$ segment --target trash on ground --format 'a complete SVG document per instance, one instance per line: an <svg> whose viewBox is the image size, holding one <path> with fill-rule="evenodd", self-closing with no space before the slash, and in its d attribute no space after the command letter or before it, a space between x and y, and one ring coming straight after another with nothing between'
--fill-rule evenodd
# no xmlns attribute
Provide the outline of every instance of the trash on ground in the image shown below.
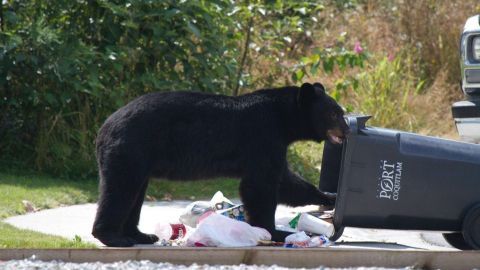
<svg viewBox="0 0 480 270"><path fill-rule="evenodd" d="M271 236L269 232L262 228L252 226L245 222L245 210L242 204L237 205L224 196L222 192L217 191L210 201L196 201L188 205L179 219L181 224L158 223L155 232L160 239L159 245L168 246L223 247L240 247L261 245L266 246L305 247L323 247L331 244L328 238L334 234L334 225L322 219L331 219L334 211L318 211L319 218L307 213L293 213L275 219L276 229L293 233L285 239L285 243L271 241ZM313 237L307 236L313 234Z"/></svg>
<svg viewBox="0 0 480 270"><path fill-rule="evenodd" d="M227 216L240 220L245 220L244 215L243 206L235 204L225 197L221 191L217 191L214 195L210 201L196 201L188 205L185 210L183 214L179 218L180 222L193 228L197 227L198 220L201 216L207 212L217 212L221 211L221 213Z"/></svg>
<svg viewBox="0 0 480 270"><path fill-rule="evenodd" d="M199 218L206 213L215 211L210 202L202 201L195 201L187 206L183 214L179 217L179 221L184 224L194 228L197 226Z"/></svg>
<svg viewBox="0 0 480 270"><path fill-rule="evenodd" d="M306 213L302 213L298 219L297 228L300 231L304 231L321 235L326 235L324 236L330 237L335 233L333 224L330 223L319 218L313 216Z"/></svg>
<svg viewBox="0 0 480 270"><path fill-rule="evenodd" d="M304 248L321 247L325 247L331 245L331 243L328 238L324 235L322 235L310 237L303 231L290 235L285 238L285 242L284 247L293 248Z"/></svg>
<svg viewBox="0 0 480 270"><path fill-rule="evenodd" d="M27 200L22 200L22 203L26 212L29 213L36 212L40 210L42 209L40 209L35 207L35 205L31 202Z"/></svg>
<svg viewBox="0 0 480 270"><path fill-rule="evenodd" d="M269 232L262 228L252 226L245 222L232 219L217 213L212 213L200 221L197 228L187 240L187 246L227 247L235 247L256 246L260 240L270 240L271 236Z"/></svg>
<svg viewBox="0 0 480 270"><path fill-rule="evenodd" d="M276 230L288 232L292 232L293 233L297 232L297 230L290 227L291 226L280 225L282 224L279 224L275 225Z"/></svg>
<svg viewBox="0 0 480 270"><path fill-rule="evenodd" d="M210 203L214 206L216 210L224 210L236 206L234 203L224 196L222 192L221 191L217 191L211 199Z"/></svg>
<svg viewBox="0 0 480 270"><path fill-rule="evenodd" d="M188 234L186 233L192 229L190 227L183 224L173 224L161 222L162 223L157 223L155 227L155 235L157 235L158 236L160 240L173 240L185 238L184 237Z"/></svg>
<svg viewBox="0 0 480 270"><path fill-rule="evenodd" d="M291 228L296 229L298 225L298 221L300 217L301 214L300 213L298 214L288 223Z"/></svg>
<svg viewBox="0 0 480 270"><path fill-rule="evenodd" d="M216 212L227 217L240 221L245 221L245 215L244 206L242 205L237 205L230 208L223 210L218 211Z"/></svg>

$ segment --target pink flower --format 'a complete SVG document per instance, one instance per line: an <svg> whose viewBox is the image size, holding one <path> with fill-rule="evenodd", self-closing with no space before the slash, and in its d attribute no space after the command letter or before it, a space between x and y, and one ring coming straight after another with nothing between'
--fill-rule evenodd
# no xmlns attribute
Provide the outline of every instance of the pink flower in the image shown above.
<svg viewBox="0 0 480 270"><path fill-rule="evenodd" d="M389 52L387 57L388 61L392 62L395 58L395 54L393 52Z"/></svg>
<svg viewBox="0 0 480 270"><path fill-rule="evenodd" d="M359 41L356 41L354 47L354 49L355 53L360 54L365 50L361 47L361 45Z"/></svg>

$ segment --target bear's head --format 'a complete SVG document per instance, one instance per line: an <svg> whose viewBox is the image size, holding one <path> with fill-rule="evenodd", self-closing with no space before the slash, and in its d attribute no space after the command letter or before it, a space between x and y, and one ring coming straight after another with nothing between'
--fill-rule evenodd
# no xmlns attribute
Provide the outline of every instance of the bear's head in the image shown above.
<svg viewBox="0 0 480 270"><path fill-rule="evenodd" d="M335 144L340 144L348 133L349 132L349 128L344 118L344 111L342 108L333 98L326 94L324 86L319 83L309 84L311 83L304 83L300 88L297 96L299 106L308 114L309 121L314 133L314 138L318 141L322 141L326 139Z"/></svg>

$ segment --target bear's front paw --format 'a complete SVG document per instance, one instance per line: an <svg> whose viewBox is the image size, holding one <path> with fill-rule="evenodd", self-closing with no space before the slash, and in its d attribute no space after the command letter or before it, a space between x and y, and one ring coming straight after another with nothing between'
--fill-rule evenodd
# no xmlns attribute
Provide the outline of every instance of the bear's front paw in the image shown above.
<svg viewBox="0 0 480 270"><path fill-rule="evenodd" d="M323 202L322 204L325 205L335 205L337 195L336 193L322 192L321 191L321 195Z"/></svg>
<svg viewBox="0 0 480 270"><path fill-rule="evenodd" d="M284 231L278 230L274 230L271 232L272 238L271 240L275 242L284 242L286 237L291 234L293 233L291 232Z"/></svg>

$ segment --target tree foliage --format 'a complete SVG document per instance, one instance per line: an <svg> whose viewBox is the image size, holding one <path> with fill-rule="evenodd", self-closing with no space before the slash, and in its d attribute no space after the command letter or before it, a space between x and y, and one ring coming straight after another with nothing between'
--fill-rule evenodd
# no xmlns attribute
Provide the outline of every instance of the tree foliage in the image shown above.
<svg viewBox="0 0 480 270"><path fill-rule="evenodd" d="M307 54L313 42L313 31L321 25L320 14L324 7L322 0L299 1L223 0L164 0L160 1L140 0L61 0L51 1L29 0L2 1L0 46L0 164L25 166L58 174L85 176L95 173L94 142L96 132L107 116L135 97L148 92L190 90L233 95L267 86L273 86L281 81L292 82L300 81L308 65L316 66L313 62L303 63L300 69L291 67L300 57ZM323 68L328 72L337 63L338 54L322 54Z"/></svg>
<svg viewBox="0 0 480 270"><path fill-rule="evenodd" d="M173 90L196 90L217 93L230 93L234 83L231 79L236 71L237 41L240 37L235 31L233 18L229 15L234 6L227 0L184 1L128 1L84 0L24 1L8 1L2 8L4 20L2 24L4 30L0 34L0 153L2 160L21 155L23 161L40 169L91 173L93 169L93 142L97 128L109 114L132 98L146 92Z"/></svg>

